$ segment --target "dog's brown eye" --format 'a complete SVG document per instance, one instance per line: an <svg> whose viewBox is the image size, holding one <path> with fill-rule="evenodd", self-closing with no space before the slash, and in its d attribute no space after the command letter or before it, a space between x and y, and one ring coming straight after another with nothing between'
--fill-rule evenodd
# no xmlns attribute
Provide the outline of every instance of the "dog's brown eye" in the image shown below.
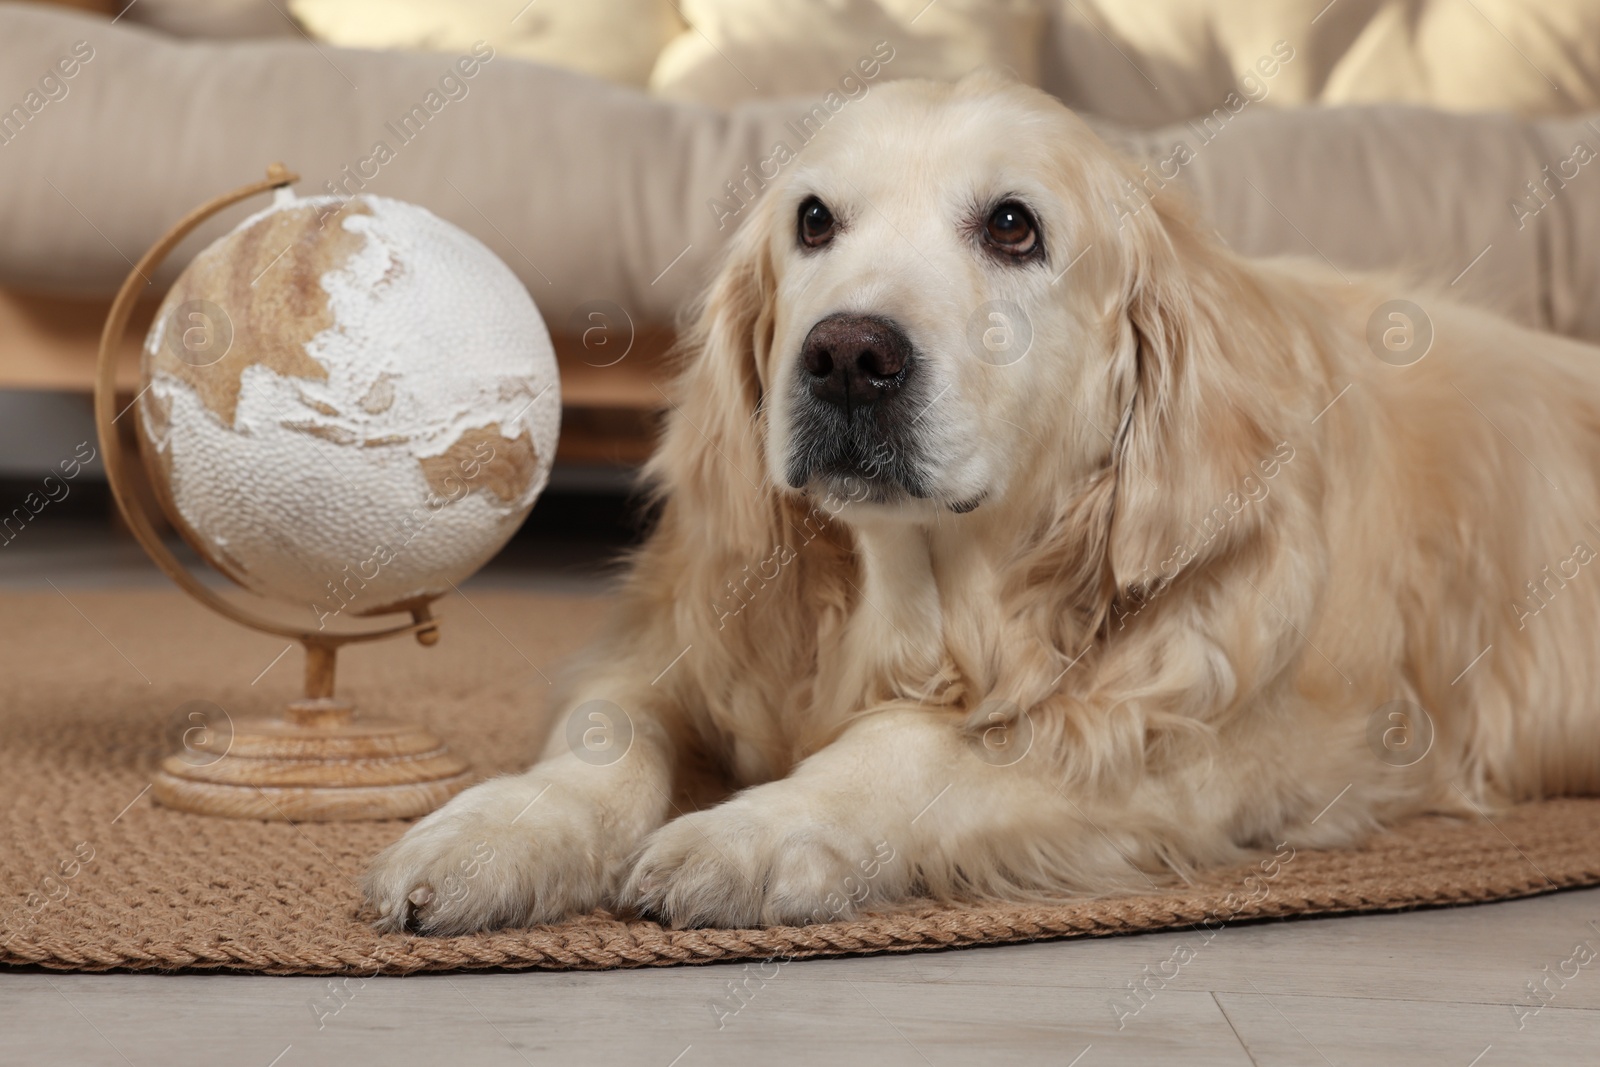
<svg viewBox="0 0 1600 1067"><path fill-rule="evenodd" d="M1009 255L1024 256L1032 252L1037 245L1038 235L1035 220L1029 211L1021 204L1015 201L1004 201L993 210L986 221L984 235L989 246Z"/></svg>
<svg viewBox="0 0 1600 1067"><path fill-rule="evenodd" d="M831 240L835 227L835 220L829 209L817 197L809 197L800 205L798 223L799 236L802 243L809 247L819 247Z"/></svg>

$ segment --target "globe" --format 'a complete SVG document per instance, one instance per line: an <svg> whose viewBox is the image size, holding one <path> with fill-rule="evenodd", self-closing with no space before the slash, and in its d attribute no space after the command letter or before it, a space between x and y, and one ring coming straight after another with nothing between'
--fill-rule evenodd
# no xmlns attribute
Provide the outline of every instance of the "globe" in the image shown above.
<svg viewBox="0 0 1600 1067"><path fill-rule="evenodd" d="M509 268L478 240L419 206L377 196L299 198L281 187L271 206L249 217L194 258L168 293L144 342L137 428L150 477L167 515L189 543L226 576L255 593L305 609L319 630L340 618L419 609L485 564L520 526L547 481L559 431L560 393L552 343L532 298Z"/></svg>

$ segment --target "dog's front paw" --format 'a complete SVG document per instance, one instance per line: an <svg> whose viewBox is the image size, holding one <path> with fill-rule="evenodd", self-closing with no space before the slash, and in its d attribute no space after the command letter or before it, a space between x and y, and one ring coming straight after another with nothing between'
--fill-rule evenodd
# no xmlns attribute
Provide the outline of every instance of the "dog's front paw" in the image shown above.
<svg viewBox="0 0 1600 1067"><path fill-rule="evenodd" d="M595 907L620 875L621 859L603 846L597 813L586 797L536 773L492 780L469 789L423 820L377 857L364 880L365 895L380 914L376 924L382 930L454 935L502 926L551 922Z"/></svg>
<svg viewBox="0 0 1600 1067"><path fill-rule="evenodd" d="M641 913L675 927L713 926L799 925L853 917L866 901L897 894L907 880L892 843L844 827L767 810L757 791L710 810L680 817L654 833L646 842L620 897Z"/></svg>

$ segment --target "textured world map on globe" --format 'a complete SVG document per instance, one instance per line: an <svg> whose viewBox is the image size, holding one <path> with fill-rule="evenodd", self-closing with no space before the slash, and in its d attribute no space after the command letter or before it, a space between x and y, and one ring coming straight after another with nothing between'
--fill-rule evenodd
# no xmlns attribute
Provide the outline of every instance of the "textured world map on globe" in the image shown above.
<svg viewBox="0 0 1600 1067"><path fill-rule="evenodd" d="M144 345L138 428L147 468L164 508L187 540L220 570L248 590L312 610L319 626L342 614L365 615L419 607L478 569L515 533L547 481L559 431L560 395L554 351L540 314L516 275L481 242L419 206L380 197L300 199L281 189L272 206L251 216L195 257L166 296Z"/></svg>

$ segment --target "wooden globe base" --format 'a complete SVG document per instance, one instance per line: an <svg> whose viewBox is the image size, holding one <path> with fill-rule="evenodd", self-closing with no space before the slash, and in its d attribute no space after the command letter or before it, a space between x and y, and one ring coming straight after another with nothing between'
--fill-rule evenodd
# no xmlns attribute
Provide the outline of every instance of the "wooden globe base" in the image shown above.
<svg viewBox="0 0 1600 1067"><path fill-rule="evenodd" d="M196 814L299 822L410 818L429 813L469 784L468 767L439 740L420 726L380 720L354 720L351 704L323 697L293 702L283 719L252 718L235 721L230 737L211 730L210 747L198 745L165 759L153 783L152 794L162 805Z"/></svg>

